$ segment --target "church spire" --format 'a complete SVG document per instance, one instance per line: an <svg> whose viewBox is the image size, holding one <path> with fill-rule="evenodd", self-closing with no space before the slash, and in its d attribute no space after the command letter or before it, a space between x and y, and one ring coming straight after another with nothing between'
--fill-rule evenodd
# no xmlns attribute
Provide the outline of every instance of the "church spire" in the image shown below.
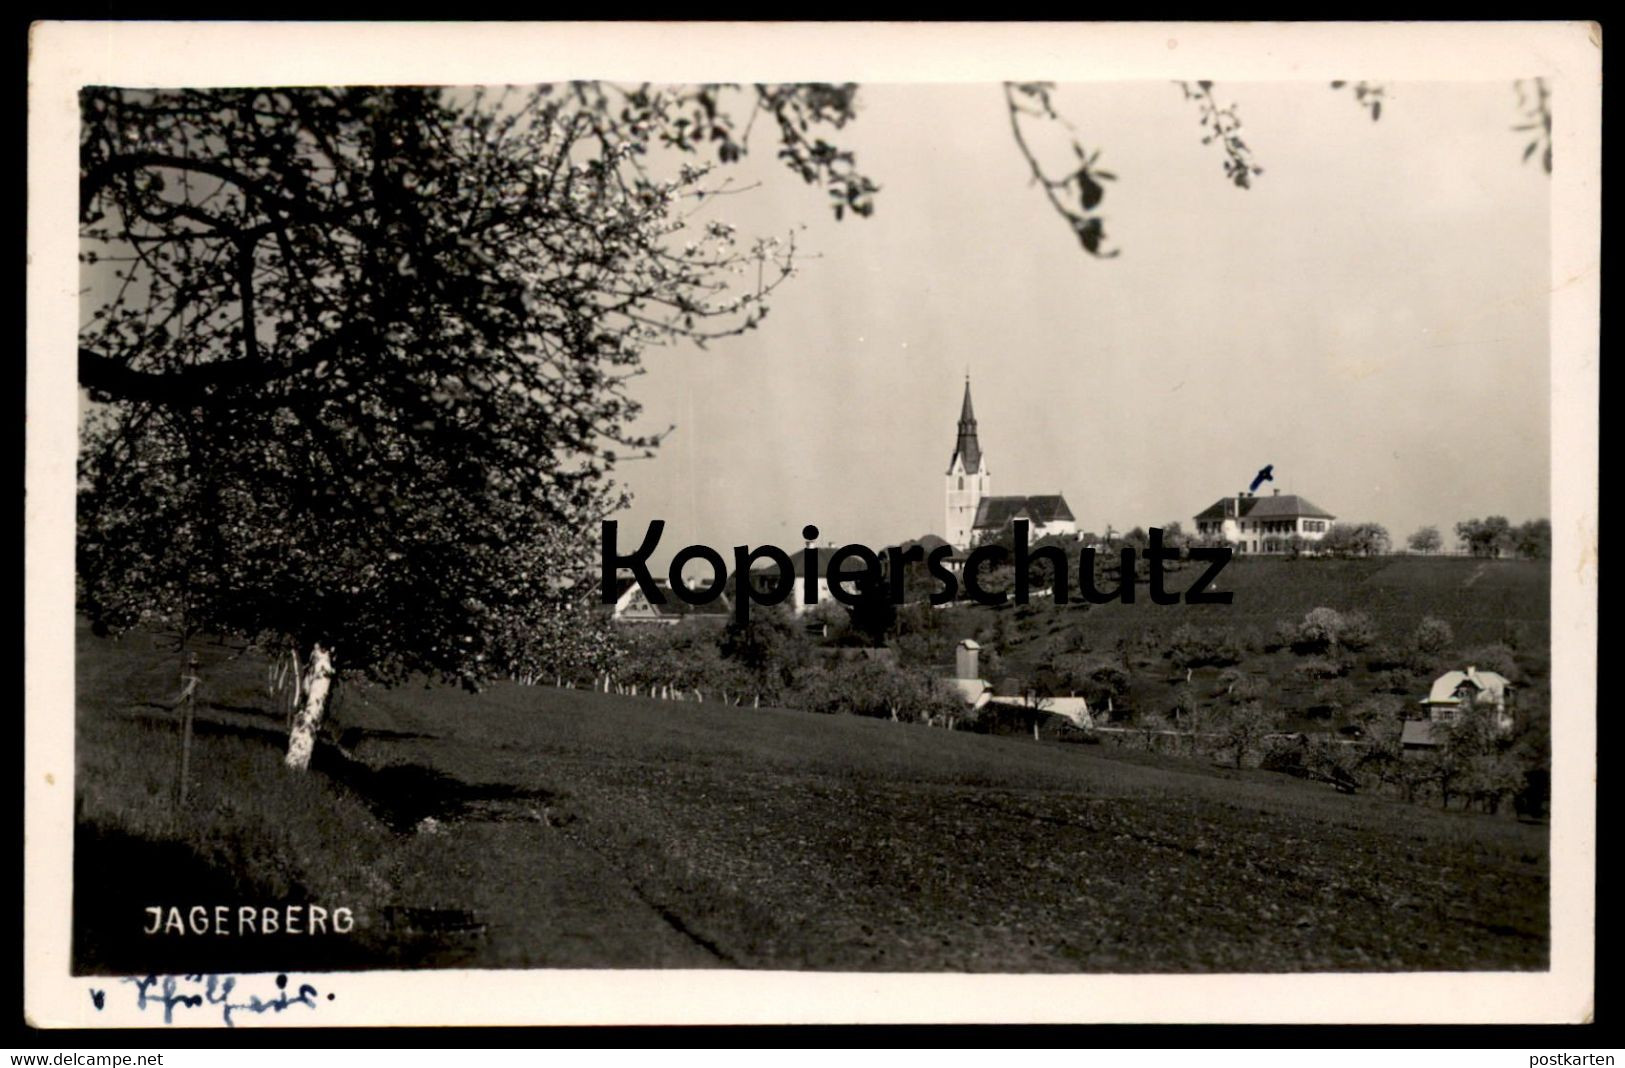
<svg viewBox="0 0 1625 1068"><path fill-rule="evenodd" d="M972 404L969 378L967 374L954 454L950 461L950 473L956 460L963 460L964 468L967 472L979 471L981 464L981 453L977 433L977 426Z"/></svg>

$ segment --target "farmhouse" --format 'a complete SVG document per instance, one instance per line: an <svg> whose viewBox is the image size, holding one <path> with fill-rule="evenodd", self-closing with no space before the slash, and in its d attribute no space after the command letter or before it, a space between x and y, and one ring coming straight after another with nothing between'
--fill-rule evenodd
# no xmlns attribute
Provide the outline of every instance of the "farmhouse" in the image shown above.
<svg viewBox="0 0 1625 1068"><path fill-rule="evenodd" d="M1436 724L1455 724L1464 708L1479 706L1493 707L1495 711L1495 725L1498 732L1507 733L1513 729L1514 721L1511 705L1512 689L1510 682L1499 673L1479 670L1470 665L1465 671L1454 670L1444 673L1433 682L1428 696L1418 703L1429 712L1426 719L1407 721L1404 726L1401 739L1403 747L1410 750L1433 748L1441 743L1435 729Z"/></svg>
<svg viewBox="0 0 1625 1068"><path fill-rule="evenodd" d="M1311 543L1322 539L1336 517L1294 493L1283 495L1277 490L1268 497L1260 497L1249 491L1222 498L1193 517L1198 536L1222 539L1230 543L1237 553L1283 553L1288 551L1294 536Z"/></svg>
<svg viewBox="0 0 1625 1068"><path fill-rule="evenodd" d="M803 549L789 555L795 580L786 604L799 616L815 606L815 602L829 602L832 597L827 571L831 556L836 548L833 541L827 541L822 551L814 544L808 541ZM752 569L749 582L759 591L765 591L773 587L778 577L778 566L772 560L760 560ZM856 580L866 575L862 560L849 557L842 562L841 574L854 576L854 580L842 580L840 584L845 593L855 596L858 591ZM809 600L808 579L813 581L814 598ZM887 557L883 552L879 554L883 571Z"/></svg>
<svg viewBox="0 0 1625 1068"><path fill-rule="evenodd" d="M1076 536L1078 530L1075 517L1061 494L1034 496L990 496L991 476L979 440L972 402L969 379L967 375L954 450L946 476L946 539L958 552L965 552L978 537L997 535L1017 519L1027 519L1033 540L1050 535Z"/></svg>
<svg viewBox="0 0 1625 1068"><path fill-rule="evenodd" d="M1094 725L1086 698L1076 696L1039 698L1036 705L1014 704L995 695L995 687L980 675L980 644L972 639L965 639L958 643L956 650L955 676L944 680L959 694L966 713L976 712L990 706L1001 706L1007 711L1015 711L1031 718L1036 710L1039 718L1062 716L1074 726L1087 729Z"/></svg>

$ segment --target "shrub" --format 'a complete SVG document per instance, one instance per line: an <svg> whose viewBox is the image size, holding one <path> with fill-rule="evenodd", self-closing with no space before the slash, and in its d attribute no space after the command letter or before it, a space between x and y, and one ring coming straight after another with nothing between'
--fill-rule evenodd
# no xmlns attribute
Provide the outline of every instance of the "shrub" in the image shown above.
<svg viewBox="0 0 1625 1068"><path fill-rule="evenodd" d="M1327 607L1317 607L1307 612L1298 627L1297 636L1293 643L1294 650L1301 653L1314 652L1326 652L1338 644L1345 625L1344 617L1335 610Z"/></svg>
<svg viewBox="0 0 1625 1068"><path fill-rule="evenodd" d="M1349 667L1346 661L1329 657L1315 657L1301 662L1294 667L1293 674L1303 680L1316 681L1340 678L1348 673Z"/></svg>
<svg viewBox="0 0 1625 1068"><path fill-rule="evenodd" d="M1238 663L1243 659L1244 651L1236 640L1225 632L1201 629L1189 624L1181 624L1168 637L1168 654L1177 666L1186 669L1205 666L1222 667Z"/></svg>
<svg viewBox="0 0 1625 1068"><path fill-rule="evenodd" d="M1353 688L1346 680L1338 678L1320 682L1314 689L1311 700L1311 710L1322 715L1333 715L1346 707L1352 702L1354 694Z"/></svg>
<svg viewBox="0 0 1625 1068"><path fill-rule="evenodd" d="M1480 670L1499 673L1510 681L1517 681L1521 675L1516 657L1512 649L1502 643L1491 643L1470 649L1460 655L1459 659L1463 667L1473 666Z"/></svg>
<svg viewBox="0 0 1625 1068"><path fill-rule="evenodd" d="M1299 624L1293 621L1283 620L1277 623L1271 635L1262 641L1262 649L1266 652L1275 652L1291 647L1298 641L1299 631Z"/></svg>
<svg viewBox="0 0 1625 1068"><path fill-rule="evenodd" d="M1412 642L1416 650L1422 654L1429 655L1440 653L1450 648L1454 642L1453 630L1447 622L1433 617L1425 617L1419 624L1413 635Z"/></svg>
<svg viewBox="0 0 1625 1068"><path fill-rule="evenodd" d="M1409 662L1409 657L1404 652L1385 642L1378 642L1373 644L1366 650L1365 663L1369 671L1376 672L1390 671L1394 669L1405 668Z"/></svg>
<svg viewBox="0 0 1625 1068"><path fill-rule="evenodd" d="M1424 689L1426 684L1407 668L1396 668L1382 672L1376 676L1372 686L1377 693L1410 695Z"/></svg>
<svg viewBox="0 0 1625 1068"><path fill-rule="evenodd" d="M1377 641L1378 633L1376 626L1366 614L1359 612L1351 612L1342 616L1342 625L1337 635L1337 640L1340 645L1352 651L1361 651L1370 647Z"/></svg>

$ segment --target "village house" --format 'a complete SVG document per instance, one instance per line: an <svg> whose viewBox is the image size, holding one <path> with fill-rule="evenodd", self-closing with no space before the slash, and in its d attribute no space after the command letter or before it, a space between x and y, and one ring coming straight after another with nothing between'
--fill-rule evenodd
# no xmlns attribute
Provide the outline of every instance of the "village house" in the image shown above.
<svg viewBox="0 0 1625 1068"><path fill-rule="evenodd" d="M631 625L674 625L687 620L725 620L733 610L727 592L720 593L715 599L703 604L689 604L681 600L671 589L668 580L661 578L654 579L654 585L664 599L664 604L654 604L630 575L618 575L616 582L617 597L610 612L611 621Z"/></svg>
<svg viewBox="0 0 1625 1068"><path fill-rule="evenodd" d="M820 604L834 601L827 575L827 565L837 547L832 540L821 548L808 541L801 550L789 555L795 580L785 604L797 615L802 615ZM771 589L777 580L778 568L772 560L758 560L751 570L750 582L759 592ZM857 579L866 573L862 560L849 557L842 561L841 573L855 576L853 580L842 580L840 584L844 592L855 597L858 591ZM813 576L815 600L809 599L806 578L810 570ZM887 556L883 550L877 554L882 566L882 575L886 572Z"/></svg>
<svg viewBox="0 0 1625 1068"><path fill-rule="evenodd" d="M1296 494L1282 494L1276 489L1270 496L1261 497L1248 491L1222 498L1194 517L1195 530L1198 537L1223 539L1231 544L1237 553L1284 553L1289 551L1294 535L1310 545L1324 537L1336 517Z"/></svg>
<svg viewBox="0 0 1625 1068"><path fill-rule="evenodd" d="M1018 519L1027 519L1032 539L1055 535L1076 536L1078 529L1075 517L1061 494L1033 496L994 496L990 494L991 476L979 440L967 375L954 450L946 476L946 539L958 553L965 553L978 539L997 536Z"/></svg>
<svg viewBox="0 0 1625 1068"><path fill-rule="evenodd" d="M998 705L1006 710L1015 709L1030 717L1036 711L1040 719L1049 716L1060 716L1076 727L1087 729L1094 725L1086 698L1076 696L1058 697L1040 697L1030 704L1022 697L1017 704L997 696L994 685L980 675L980 644L972 639L965 639L958 643L956 649L955 676L944 680L959 694L964 706L962 714L968 715L982 710L990 705Z"/></svg>
<svg viewBox="0 0 1625 1068"><path fill-rule="evenodd" d="M1515 723L1512 706L1512 688L1508 679L1496 672L1478 670L1470 665L1465 671L1454 670L1445 673L1435 680L1427 697L1418 702L1427 712L1427 718L1407 721L1403 728L1401 742L1404 749L1416 751L1435 747L1442 742L1435 729L1436 725L1456 723L1465 707L1494 706L1496 731L1503 734L1511 732Z"/></svg>

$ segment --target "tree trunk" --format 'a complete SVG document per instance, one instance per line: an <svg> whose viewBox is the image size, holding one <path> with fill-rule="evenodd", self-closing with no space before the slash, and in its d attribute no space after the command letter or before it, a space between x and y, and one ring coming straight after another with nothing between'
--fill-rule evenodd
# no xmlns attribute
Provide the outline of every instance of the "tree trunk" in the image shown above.
<svg viewBox="0 0 1625 1068"><path fill-rule="evenodd" d="M312 649L305 686L305 701L294 722L285 763L287 767L302 771L307 769L312 755L316 735L325 712L333 673L332 652L317 643Z"/></svg>

